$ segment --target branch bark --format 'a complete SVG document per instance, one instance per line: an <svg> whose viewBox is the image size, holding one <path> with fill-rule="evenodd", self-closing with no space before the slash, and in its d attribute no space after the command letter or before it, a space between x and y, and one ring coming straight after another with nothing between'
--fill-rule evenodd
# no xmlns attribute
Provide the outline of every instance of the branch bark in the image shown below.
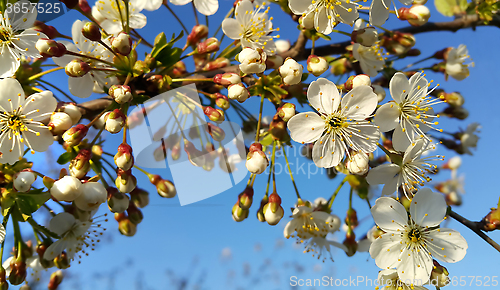
<svg viewBox="0 0 500 290"><path fill-rule="evenodd" d="M469 220L450 209L448 213L448 215L464 225L470 229L489 244L495 249L500 252L500 245L493 240L483 232L481 231L479 222L473 222Z"/></svg>

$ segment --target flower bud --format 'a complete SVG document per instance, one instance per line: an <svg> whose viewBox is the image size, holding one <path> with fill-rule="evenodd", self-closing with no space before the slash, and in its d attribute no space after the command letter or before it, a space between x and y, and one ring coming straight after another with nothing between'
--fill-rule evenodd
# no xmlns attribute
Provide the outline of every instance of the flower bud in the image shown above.
<svg viewBox="0 0 500 290"><path fill-rule="evenodd" d="M126 85L112 85L109 90L108 93L118 104L122 104L130 102L133 98L132 92L130 87Z"/></svg>
<svg viewBox="0 0 500 290"><path fill-rule="evenodd" d="M124 56L128 56L130 53L132 49L132 40L129 34L122 32L120 32L116 37L112 37L110 41L112 50L119 54L123 55Z"/></svg>
<svg viewBox="0 0 500 290"><path fill-rule="evenodd" d="M287 85L292 85L300 83L302 78L303 66L298 63L293 59L291 58L287 58L284 63L279 69L280 74L283 79L283 83Z"/></svg>
<svg viewBox="0 0 500 290"><path fill-rule="evenodd" d="M328 70L329 66L329 65L325 58L313 55L310 55L307 60L307 68L310 73L317 77L324 73L324 72Z"/></svg>
<svg viewBox="0 0 500 290"><path fill-rule="evenodd" d="M9 282L13 285L19 285L25 281L27 274L27 270L26 263L23 261L17 261L17 259L13 259L11 262L10 266L11 270L9 276Z"/></svg>
<svg viewBox="0 0 500 290"><path fill-rule="evenodd" d="M358 245L355 239L356 238L354 233L350 228L346 234L346 238L343 243L343 245L347 248L346 255L350 257L354 255L356 253L358 246Z"/></svg>
<svg viewBox="0 0 500 290"><path fill-rule="evenodd" d="M217 96L215 102L217 106L224 110L226 110L230 108L230 103L228 97L219 93L214 94Z"/></svg>
<svg viewBox="0 0 500 290"><path fill-rule="evenodd" d="M349 91L356 87L361 86L371 86L371 81L369 76L365 74L358 74L360 75L350 76L348 79L345 83L344 86L345 90Z"/></svg>
<svg viewBox="0 0 500 290"><path fill-rule="evenodd" d="M357 216L357 212L353 209L351 208L347 210L345 221L346 225L349 224L350 224L352 229L356 228L359 224L359 222Z"/></svg>
<svg viewBox="0 0 500 290"><path fill-rule="evenodd" d="M136 187L137 183L136 177L132 175L130 170L126 171L119 169L118 170L117 177L115 181L115 185L118 190L123 193L129 193Z"/></svg>
<svg viewBox="0 0 500 290"><path fill-rule="evenodd" d="M433 260L433 268L431 272L430 281L430 283L434 286L438 287L442 287L446 286L450 283L450 279L448 276L449 274L446 268L441 265L435 260Z"/></svg>
<svg viewBox="0 0 500 290"><path fill-rule="evenodd" d="M125 143L123 143L118 146L117 152L114 157L114 161L118 168L119 168L125 171L131 169L134 164L134 158L132 154L132 147Z"/></svg>
<svg viewBox="0 0 500 290"><path fill-rule="evenodd" d="M48 25L38 20L35 20L33 27L34 30L41 32L48 36L49 39L53 39L57 37L59 34L59 33L55 27Z"/></svg>
<svg viewBox="0 0 500 290"><path fill-rule="evenodd" d="M288 122L289 119L294 116L296 112L295 109L295 105L292 103L284 103L278 110L278 114L281 119L286 122Z"/></svg>
<svg viewBox="0 0 500 290"><path fill-rule="evenodd" d="M270 225L274 225L278 224L281 219L282 219L284 215L284 211L282 207L281 206L281 199L277 193L273 192L269 197L269 202L263 207L263 211L265 218L266 222Z"/></svg>
<svg viewBox="0 0 500 290"><path fill-rule="evenodd" d="M425 6L416 4L409 8L405 7L400 8L398 11L399 19L403 20L407 20L412 26L421 26L427 23L430 17L430 10Z"/></svg>
<svg viewBox="0 0 500 290"><path fill-rule="evenodd" d="M359 175L363 175L367 173L369 169L369 159L367 154L362 152L355 152L355 151L350 154L349 158L347 158L346 167L348 171L352 174Z"/></svg>
<svg viewBox="0 0 500 290"><path fill-rule="evenodd" d="M182 61L177 61L173 66L172 71L171 73L173 77L180 77L185 74L187 73L186 67L184 62Z"/></svg>
<svg viewBox="0 0 500 290"><path fill-rule="evenodd" d="M461 106L448 106L443 112L443 114L447 115L448 117L455 118L462 120L466 119L469 115L469 114L468 110Z"/></svg>
<svg viewBox="0 0 500 290"><path fill-rule="evenodd" d="M443 93L440 95L444 97L442 99L446 101L446 103L447 103L452 106L461 106L464 104L465 100L463 96L459 93L457 92L454 92L450 93Z"/></svg>
<svg viewBox="0 0 500 290"><path fill-rule="evenodd" d="M351 71L351 64L348 59L344 58L342 58L337 60L336 60L331 63L331 71L333 75L338 76L343 75Z"/></svg>
<svg viewBox="0 0 500 290"><path fill-rule="evenodd" d="M455 156L451 158L443 165L442 166L443 169L457 170L461 165L462 161L460 156Z"/></svg>
<svg viewBox="0 0 500 290"><path fill-rule="evenodd" d="M210 71L220 69L230 65L230 63L229 59L222 57L220 57L215 60L208 63L204 66L202 70L205 71Z"/></svg>
<svg viewBox="0 0 500 290"><path fill-rule="evenodd" d="M287 51L291 48L291 45L289 41L288 40L284 40L281 39L277 40L275 42L277 53L279 54L283 53Z"/></svg>
<svg viewBox="0 0 500 290"><path fill-rule="evenodd" d="M289 137L287 129L286 122L281 119L278 115L275 115L269 126L269 133L271 134L273 139L281 141L289 140L288 136Z"/></svg>
<svg viewBox="0 0 500 290"><path fill-rule="evenodd" d="M136 205L134 206L140 207L138 208L143 208L149 204L149 193L146 191L136 187L130 194L131 201Z"/></svg>
<svg viewBox="0 0 500 290"><path fill-rule="evenodd" d="M65 269L69 268L70 264L70 262L66 252L64 250L62 253L53 260L56 267L60 269Z"/></svg>
<svg viewBox="0 0 500 290"><path fill-rule="evenodd" d="M49 129L54 135L58 135L66 131L66 130L70 129L73 124L71 118L68 114L61 112L53 112L50 118L49 124L47 125Z"/></svg>
<svg viewBox="0 0 500 290"><path fill-rule="evenodd" d="M252 204L254 192L253 187L249 186L247 186L243 192L238 195L238 197L239 207L244 210L246 210L250 208Z"/></svg>
<svg viewBox="0 0 500 290"><path fill-rule="evenodd" d="M107 201L109 210L114 213L122 213L126 211L129 206L129 200L128 196L123 193L112 187L108 187L110 188L107 188Z"/></svg>
<svg viewBox="0 0 500 290"><path fill-rule="evenodd" d="M234 221L239 222L240 222L244 220L248 217L249 211L248 209L243 209L239 206L239 202L238 200L234 206L233 205L232 212L232 217Z"/></svg>
<svg viewBox="0 0 500 290"><path fill-rule="evenodd" d="M218 39L214 37L211 37L202 42L198 44L197 49L197 51L199 54L210 53L218 51L220 48L220 43Z"/></svg>
<svg viewBox="0 0 500 290"><path fill-rule="evenodd" d="M142 222L143 218L143 214L141 210L136 207L133 203L130 203L128 208L127 211L128 217L131 222L136 225L137 225Z"/></svg>
<svg viewBox="0 0 500 290"><path fill-rule="evenodd" d="M91 9L90 5L89 5L87 0L79 0L78 6L79 4L79 9L82 13L82 14L86 15L90 15L91 13Z"/></svg>
<svg viewBox="0 0 500 290"><path fill-rule="evenodd" d="M253 143L250 147L250 148L249 152L247 156L246 167L248 171L255 174L259 174L263 173L269 164L269 162L266 155L265 154L262 150L262 145L259 143Z"/></svg>
<svg viewBox="0 0 500 290"><path fill-rule="evenodd" d="M119 223L118 227L119 231L122 235L128 236L130 237L135 235L137 231L137 225L133 223L127 218L126 219L122 219Z"/></svg>
<svg viewBox="0 0 500 290"><path fill-rule="evenodd" d="M213 141L223 141L225 138L225 133L223 129L213 124L209 123L208 123L206 128L211 137L215 140Z"/></svg>
<svg viewBox="0 0 500 290"><path fill-rule="evenodd" d="M73 201L76 207L84 211L92 211L97 209L102 203L106 202L108 193L105 188L101 183L95 182L89 182L83 183L80 188L81 194Z"/></svg>
<svg viewBox="0 0 500 290"><path fill-rule="evenodd" d="M65 176L60 179L54 182L54 183L50 189L50 194L51 192L52 197L59 201L65 201L70 202L78 198L81 194L81 188L82 184L79 179L72 176Z"/></svg>
<svg viewBox="0 0 500 290"><path fill-rule="evenodd" d="M172 198L176 196L176 189L174 185L171 181L162 179L161 181L156 184L157 191L160 196L166 198Z"/></svg>
<svg viewBox="0 0 500 290"><path fill-rule="evenodd" d="M265 64L267 57L266 53L260 48L255 49L246 47L236 56L236 60L240 63L239 67L241 71L245 74L262 73L267 69Z"/></svg>
<svg viewBox="0 0 500 290"><path fill-rule="evenodd" d="M245 86L241 83L236 83L238 84L233 84L228 87L228 98L231 99L236 100L241 103L243 103L250 96L249 92Z"/></svg>
<svg viewBox="0 0 500 290"><path fill-rule="evenodd" d="M235 73L225 73L223 74L219 74L215 75L213 79L214 83L219 84L225 86L229 86L229 85L241 83L241 79L239 75Z"/></svg>
<svg viewBox="0 0 500 290"><path fill-rule="evenodd" d="M219 123L223 122L225 119L224 115L224 111L208 106L205 106L203 112L204 110L204 113L211 121Z"/></svg>
<svg viewBox="0 0 500 290"><path fill-rule="evenodd" d="M373 90L376 95L377 95L377 99L379 103L383 101L386 95L386 91L385 90L382 86L378 85L372 85Z"/></svg>
<svg viewBox="0 0 500 290"><path fill-rule="evenodd" d="M83 36L92 41L100 41L101 39L101 32L99 26L93 22L86 22L82 28L82 32Z"/></svg>
<svg viewBox="0 0 500 290"><path fill-rule="evenodd" d="M500 229L500 209L494 208L492 208L489 214L484 217L480 223L481 224L483 225L482 230L487 231L492 231Z"/></svg>
<svg viewBox="0 0 500 290"><path fill-rule="evenodd" d="M261 201L260 206L258 210L256 216L257 214L257 218L260 222L264 222L266 221L265 216L263 209L266 204L268 203L269 199L269 198L266 194Z"/></svg>
<svg viewBox="0 0 500 290"><path fill-rule="evenodd" d="M63 44L51 39L41 38L39 39L38 39L35 45L36 48L40 53L43 57L59 57L63 56L66 52L67 50L65 46Z"/></svg>
<svg viewBox="0 0 500 290"><path fill-rule="evenodd" d="M82 179L90 170L90 166L91 152L87 149L81 149L78 154L71 162L69 166L69 168L70 174L78 179Z"/></svg>
<svg viewBox="0 0 500 290"><path fill-rule="evenodd" d="M378 40L378 35L377 30L373 27L368 27L358 30L354 30L351 35L351 40L356 43L358 43L364 46L369 47L373 46Z"/></svg>
<svg viewBox="0 0 500 290"><path fill-rule="evenodd" d="M51 274L49 283L48 284L48 290L57 290L58 286L62 283L63 279L64 276L62 271L61 270L57 270Z"/></svg>
<svg viewBox="0 0 500 290"><path fill-rule="evenodd" d="M106 119L105 125L105 129L109 132L113 134L115 134L121 131L121 129L125 126L126 122L126 117L122 112L120 109L115 109L115 110L111 112L106 114L105 121Z"/></svg>
<svg viewBox="0 0 500 290"><path fill-rule="evenodd" d="M187 40L187 44L190 45L195 45L200 42L200 40L208 36L209 29L208 28L206 25L197 25L193 27L191 33L188 35Z"/></svg>
<svg viewBox="0 0 500 290"><path fill-rule="evenodd" d="M17 174L13 182L13 187L19 192L26 192L30 190L31 186L34 182L36 179L36 174L30 171L22 171Z"/></svg>
<svg viewBox="0 0 500 290"><path fill-rule="evenodd" d="M71 77L81 77L88 73L89 72L91 68L90 68L89 64L79 59L74 59L66 65L65 70L66 74Z"/></svg>
<svg viewBox="0 0 500 290"><path fill-rule="evenodd" d="M80 109L73 103L69 103L61 102L58 105L57 110L58 112L62 112L68 114L71 119L72 125L76 125L80 120L82 116Z"/></svg>

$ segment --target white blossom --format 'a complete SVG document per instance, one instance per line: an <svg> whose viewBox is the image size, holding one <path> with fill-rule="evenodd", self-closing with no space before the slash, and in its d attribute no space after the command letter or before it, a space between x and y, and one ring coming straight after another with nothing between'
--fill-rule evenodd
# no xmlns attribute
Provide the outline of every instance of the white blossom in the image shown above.
<svg viewBox="0 0 500 290"><path fill-rule="evenodd" d="M178 5L184 5L193 2L194 5L197 11L204 15L208 16L212 15L216 13L219 7L219 5L218 0L169 0L171 4Z"/></svg>
<svg viewBox="0 0 500 290"><path fill-rule="evenodd" d="M124 26L127 22L126 15L126 2L123 0L97 0L96 5L97 9L101 15L106 18L100 24L101 26L107 33L114 34L121 32ZM147 17L140 13L143 8L146 1L142 0L128 0L128 5L129 17L128 21L130 29L139 29L144 27L147 22Z"/></svg>
<svg viewBox="0 0 500 290"><path fill-rule="evenodd" d="M375 77L378 73L380 71L384 68L385 60L384 62L383 52L379 45L376 45L369 47L364 46L358 43L355 43L352 48L353 55L355 59L359 61L362 71L366 74L371 77Z"/></svg>

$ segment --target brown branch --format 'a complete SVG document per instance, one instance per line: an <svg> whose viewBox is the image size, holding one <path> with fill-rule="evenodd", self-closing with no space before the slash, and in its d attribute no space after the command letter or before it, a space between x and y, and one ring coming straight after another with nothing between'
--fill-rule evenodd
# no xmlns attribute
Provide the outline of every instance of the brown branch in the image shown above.
<svg viewBox="0 0 500 290"><path fill-rule="evenodd" d="M489 237L483 232L481 231L480 226L481 223L477 222L473 222L460 215L449 208L448 215L464 225L470 229L489 244L495 249L500 252L500 245L493 240Z"/></svg>

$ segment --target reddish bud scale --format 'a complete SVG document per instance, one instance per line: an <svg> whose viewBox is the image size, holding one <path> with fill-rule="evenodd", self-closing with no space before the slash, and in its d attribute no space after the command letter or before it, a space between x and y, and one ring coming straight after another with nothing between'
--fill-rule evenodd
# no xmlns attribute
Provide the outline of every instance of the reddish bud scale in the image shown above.
<svg viewBox="0 0 500 290"><path fill-rule="evenodd" d="M52 39L58 36L59 32L52 26L47 25L44 23L38 20L36 20L33 27L34 30L44 33L50 39Z"/></svg>
<svg viewBox="0 0 500 290"><path fill-rule="evenodd" d="M79 4L79 8L83 13L83 14L87 15L91 15L92 8L89 5L87 1L88 0L79 0L78 6Z"/></svg>
<svg viewBox="0 0 500 290"><path fill-rule="evenodd" d="M203 67L203 71L210 71L223 68L230 65L230 63L229 59L222 57L221 58L217 58L217 59L208 63Z"/></svg>
<svg viewBox="0 0 500 290"><path fill-rule="evenodd" d="M191 33L188 35L187 40L187 44L190 45L195 45L200 42L200 40L208 36L208 27L204 25L197 25L193 27Z"/></svg>
<svg viewBox="0 0 500 290"><path fill-rule="evenodd" d="M25 281L27 274L26 263L22 261L18 261L15 259L13 259L10 265L11 267L11 271L9 275L9 280L12 285L19 285Z"/></svg>
<svg viewBox="0 0 500 290"><path fill-rule="evenodd" d="M159 175L151 175L149 179L151 184L156 185L162 180L161 176Z"/></svg>
<svg viewBox="0 0 500 290"><path fill-rule="evenodd" d="M213 124L209 123L206 125L209 125L206 127L208 132L215 141L223 141L225 137L225 133L223 129Z"/></svg>
<svg viewBox="0 0 500 290"><path fill-rule="evenodd" d="M99 28L96 23L90 22L86 22L83 27L82 30L82 32L83 36L90 40L95 41L100 41L101 39L101 32Z"/></svg>
<svg viewBox="0 0 500 290"><path fill-rule="evenodd" d="M261 144L259 143L254 143L250 146L249 150L250 152L255 151L262 151L262 147L263 148Z"/></svg>
<svg viewBox="0 0 500 290"><path fill-rule="evenodd" d="M79 124L75 126L66 131L63 135L63 139L68 146L75 146L79 144L85 137L88 131L88 129L85 125L81 124Z"/></svg>
<svg viewBox="0 0 500 290"><path fill-rule="evenodd" d="M269 197L269 203L276 203L277 205L281 205L281 199L279 195L275 192L273 192Z"/></svg>

